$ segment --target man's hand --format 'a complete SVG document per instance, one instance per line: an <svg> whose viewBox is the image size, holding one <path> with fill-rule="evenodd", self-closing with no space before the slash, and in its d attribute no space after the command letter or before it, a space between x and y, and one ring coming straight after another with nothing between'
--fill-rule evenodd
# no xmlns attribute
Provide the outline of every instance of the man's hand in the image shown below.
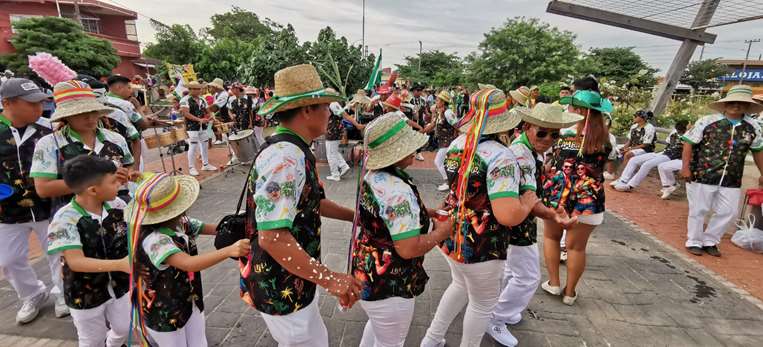
<svg viewBox="0 0 763 347"><path fill-rule="evenodd" d="M130 179L130 173L129 169L125 168L118 168L115 174L116 174L117 178L121 184L126 184Z"/></svg>
<svg viewBox="0 0 763 347"><path fill-rule="evenodd" d="M555 218L554 218L556 223L560 224L563 228L568 229L576 223L577 223L577 216L570 217L564 209L564 208L560 206L555 210L556 214Z"/></svg>
<svg viewBox="0 0 763 347"><path fill-rule="evenodd" d="M531 209L537 204L540 200L534 191L530 190L528 190L520 196L520 202L523 206L528 207Z"/></svg>
<svg viewBox="0 0 763 347"><path fill-rule="evenodd" d="M235 258L247 256L251 250L251 245L249 239L241 239L232 245L227 247L228 251L228 256Z"/></svg>
<svg viewBox="0 0 763 347"><path fill-rule="evenodd" d="M360 299L360 292L362 289L362 283L352 276L348 274L334 272L331 274L332 278L326 288L329 294L336 296L339 300L341 305L348 308L352 306L356 301Z"/></svg>

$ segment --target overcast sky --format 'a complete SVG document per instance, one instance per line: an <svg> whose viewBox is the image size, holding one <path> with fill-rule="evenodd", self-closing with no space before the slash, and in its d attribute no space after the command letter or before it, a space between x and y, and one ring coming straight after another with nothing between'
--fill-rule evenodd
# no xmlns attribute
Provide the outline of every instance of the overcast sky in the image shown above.
<svg viewBox="0 0 763 347"><path fill-rule="evenodd" d="M506 19L519 16L536 17L562 29L572 31L578 36L577 44L586 50L593 47L632 46L652 65L664 72L670 64L680 42L556 15L544 12L548 1L540 0L366 0L366 44L373 53L383 48L383 65L388 66L402 62L404 57L417 54L421 39L425 51L435 49L457 53L462 56L476 50L485 32L504 23ZM109 0L139 12L138 32L141 42L152 42L155 33L149 23L148 16L167 24L188 24L197 30L209 25L209 19L212 14L225 12L236 6L256 12L260 17L267 17L281 24L292 23L301 41L315 39L319 30L330 25L337 33L359 43L361 39L362 0L280 0L276 1L254 0ZM716 44L706 46L704 57L722 57L730 59L743 59L746 52L745 38L763 38L763 21L753 22L709 29L719 35ZM753 45L751 57L757 58L763 51L763 44ZM699 48L694 58L699 56Z"/></svg>

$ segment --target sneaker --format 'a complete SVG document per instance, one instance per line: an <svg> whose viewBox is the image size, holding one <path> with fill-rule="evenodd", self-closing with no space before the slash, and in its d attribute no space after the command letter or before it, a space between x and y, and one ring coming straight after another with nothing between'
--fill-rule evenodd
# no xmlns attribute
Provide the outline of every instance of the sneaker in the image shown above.
<svg viewBox="0 0 763 347"><path fill-rule="evenodd" d="M419 161L423 161L425 160L422 154L421 153L417 153L415 157L415 159Z"/></svg>
<svg viewBox="0 0 763 347"><path fill-rule="evenodd" d="M618 179L613 179L609 184L611 187L615 187L616 185L621 184L620 180Z"/></svg>
<svg viewBox="0 0 763 347"><path fill-rule="evenodd" d="M348 166L346 166L342 168L339 173L339 177L342 177L350 171L350 167Z"/></svg>
<svg viewBox="0 0 763 347"><path fill-rule="evenodd" d="M629 192L633 189L631 186L624 184L618 184L614 186L614 188L615 190L621 192Z"/></svg>
<svg viewBox="0 0 763 347"><path fill-rule="evenodd" d="M603 174L603 178L606 180L615 180L615 175L605 171Z"/></svg>
<svg viewBox="0 0 763 347"><path fill-rule="evenodd" d="M702 256L704 253L703 248L695 246L690 246L692 247L686 247L687 251L692 254L696 256Z"/></svg>
<svg viewBox="0 0 763 347"><path fill-rule="evenodd" d="M199 174L199 173L196 168L191 167L189 170L189 174L192 176L198 176Z"/></svg>
<svg viewBox="0 0 763 347"><path fill-rule="evenodd" d="M420 345L420 347L444 347L445 345L445 340L437 341L427 336L425 336L422 341Z"/></svg>
<svg viewBox="0 0 763 347"><path fill-rule="evenodd" d="M517 345L518 341L509 331L504 323L491 323L488 329L487 333L496 341L502 345L512 347Z"/></svg>
<svg viewBox="0 0 763 347"><path fill-rule="evenodd" d="M662 192L661 199L668 199L672 193L676 191L678 187L676 186L670 186L662 189Z"/></svg>
<svg viewBox="0 0 763 347"><path fill-rule="evenodd" d="M446 183L440 184L437 188L438 191L443 192L450 190L450 185Z"/></svg>
<svg viewBox="0 0 763 347"><path fill-rule="evenodd" d="M572 297L564 295L563 298L563 303L569 306L573 306L577 298L577 297L576 293L574 297L573 295Z"/></svg>
<svg viewBox="0 0 763 347"><path fill-rule="evenodd" d="M547 292L547 293L552 295L559 296L562 292L561 288L558 286L551 286L549 282L550 281L546 281L541 284L542 289Z"/></svg>
<svg viewBox="0 0 763 347"><path fill-rule="evenodd" d="M522 317L521 313L520 313L508 319L509 320L505 323L508 325L516 325L520 323L522 319Z"/></svg>
<svg viewBox="0 0 763 347"><path fill-rule="evenodd" d="M217 140L212 143L215 145L221 145L225 143L221 140Z"/></svg>
<svg viewBox="0 0 763 347"><path fill-rule="evenodd" d="M60 295L55 295L55 316L58 318L62 318L67 316L71 314L68 307L65 302L64 296L59 294Z"/></svg>
<svg viewBox="0 0 763 347"><path fill-rule="evenodd" d="M712 256L717 257L721 257L721 254L717 246L717 245L713 246L706 246L702 248L706 253Z"/></svg>
<svg viewBox="0 0 763 347"><path fill-rule="evenodd" d="M37 295L24 301L21 308L17 313L16 318L16 324L24 324L32 322L38 315L40 307L46 302L49 296L49 292L46 290Z"/></svg>
<svg viewBox="0 0 763 347"><path fill-rule="evenodd" d="M560 263L565 263L568 257L568 254L566 249L562 249L560 255Z"/></svg>
<svg viewBox="0 0 763 347"><path fill-rule="evenodd" d="M325 178L328 180L337 182L341 181L341 177L340 176L330 175Z"/></svg>
<svg viewBox="0 0 763 347"><path fill-rule="evenodd" d="M202 166L202 171L217 171L218 169L218 168L210 164L209 164Z"/></svg>

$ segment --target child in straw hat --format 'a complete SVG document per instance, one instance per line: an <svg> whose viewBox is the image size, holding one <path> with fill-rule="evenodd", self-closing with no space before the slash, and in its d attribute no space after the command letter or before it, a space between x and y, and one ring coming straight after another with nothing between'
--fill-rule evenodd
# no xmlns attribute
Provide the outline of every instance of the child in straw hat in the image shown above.
<svg viewBox="0 0 763 347"><path fill-rule="evenodd" d="M48 253L63 256L63 267L64 297L76 329L80 346L87 347L105 346L114 347L123 346L130 332L130 311L129 280L130 266L127 258L128 252L127 226L124 220L123 211L126 203L116 196L120 185L115 164L108 159L85 155L80 155L66 162L63 175L66 185L76 193L75 197L55 214L48 229Z"/></svg>
<svg viewBox="0 0 763 347"><path fill-rule="evenodd" d="M434 211L426 208L411 177L403 170L413 163L416 150L427 143L428 136L414 130L407 124L406 120L395 113L389 113L374 120L368 125L365 136L368 153L367 167L370 171L364 176L360 189L359 215L362 227L353 248L352 271L356 279L364 283L360 303L369 318L359 346L400 346L404 344L413 315L415 297L424 291L428 278L423 266L424 255L439 243L451 235L452 223L446 216L444 221L434 221L434 229L429 233L430 219L438 214Z"/></svg>
<svg viewBox="0 0 763 347"><path fill-rule="evenodd" d="M129 223L132 245L133 262L138 265L134 269L144 273L134 282L140 319L137 323L146 338L155 345L165 347L206 346L204 308L201 271L217 264L228 258L245 256L250 250L250 240L242 239L227 247L200 255L197 249L197 236L202 235L216 235L216 224L207 224L187 216L187 211L197 199L200 185L194 177L182 175L178 176L159 174L145 179L138 188L135 198L126 209L125 216Z"/></svg>
<svg viewBox="0 0 763 347"><path fill-rule="evenodd" d="M685 245L690 253L698 256L707 253L714 256L720 256L718 245L725 231L737 214L746 155L751 151L756 164L759 168L763 167L763 135L758 124L749 114L763 111L763 105L756 103L752 98L752 89L746 85L738 85L732 87L724 98L708 106L719 113L701 118L681 139L684 140L682 176L687 179L687 196L689 203L689 214L687 224L687 240ZM713 212L706 230L704 224L706 215ZM763 186L763 175L758 182Z"/></svg>

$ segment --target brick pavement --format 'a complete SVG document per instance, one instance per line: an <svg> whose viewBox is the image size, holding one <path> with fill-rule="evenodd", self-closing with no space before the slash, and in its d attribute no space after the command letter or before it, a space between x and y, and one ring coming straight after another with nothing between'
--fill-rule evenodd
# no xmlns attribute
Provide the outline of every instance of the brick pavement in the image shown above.
<svg viewBox="0 0 763 347"><path fill-rule="evenodd" d="M539 290L520 324L512 329L523 346L758 346L763 339L763 311L696 265L677 256L677 252L609 214L605 222L592 237L589 246L588 269L581 282L578 290L580 297L574 307L563 305L558 298L549 296ZM203 272L207 322L207 335L211 346L276 346L257 312L244 306L238 297L237 276L235 263L227 261ZM18 304L8 282L0 282L0 346L6 345L4 335L70 340L76 338L70 319L54 319L51 302L44 308L40 318L27 326L17 327L13 321ZM406 346L416 346L422 337L450 280L446 263L442 256L433 251L426 256L425 266L431 278L424 294L417 299L415 315ZM190 214L208 221L215 221L235 208L235 199L243 181L242 172L210 179L203 186L201 197ZM367 317L357 306L346 313L337 311L335 299L321 295L321 311L329 331L331 346L357 346ZM323 229L323 261L334 269L344 269L351 226L327 220ZM439 180L432 170L411 170L427 202L432 205L441 198L441 194L434 193ZM348 179L340 183L326 182L327 195L345 205L351 205L355 181ZM457 346L461 329L461 317L457 317L448 334L448 346ZM44 262L36 262L35 268L44 280L47 270ZM29 339L40 345L61 345L61 341ZM213 240L209 237L202 237L201 250L209 249ZM482 346L496 345L487 336Z"/></svg>

